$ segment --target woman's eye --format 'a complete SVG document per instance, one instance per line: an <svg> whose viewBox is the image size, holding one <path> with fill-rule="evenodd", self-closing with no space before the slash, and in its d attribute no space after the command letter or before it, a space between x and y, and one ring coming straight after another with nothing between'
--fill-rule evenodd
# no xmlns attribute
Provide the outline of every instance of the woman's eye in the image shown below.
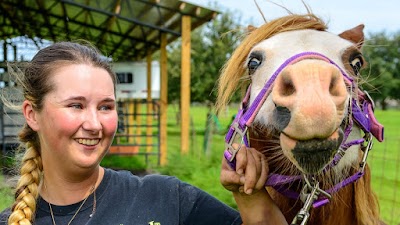
<svg viewBox="0 0 400 225"><path fill-rule="evenodd" d="M261 60L257 57L251 57L249 61L248 60L248 65L249 75L253 74L257 68L258 68L261 63Z"/></svg>
<svg viewBox="0 0 400 225"><path fill-rule="evenodd" d="M357 55L353 57L350 60L350 65L352 68L355 75L359 75L360 73L361 68L363 67L363 63L364 63L363 59L361 55Z"/></svg>
<svg viewBox="0 0 400 225"><path fill-rule="evenodd" d="M68 106L71 108L77 109L81 109L84 107L80 104L72 104Z"/></svg>
<svg viewBox="0 0 400 225"><path fill-rule="evenodd" d="M114 107L110 105L102 105L104 106L100 106L99 109L99 110L104 111L112 110Z"/></svg>

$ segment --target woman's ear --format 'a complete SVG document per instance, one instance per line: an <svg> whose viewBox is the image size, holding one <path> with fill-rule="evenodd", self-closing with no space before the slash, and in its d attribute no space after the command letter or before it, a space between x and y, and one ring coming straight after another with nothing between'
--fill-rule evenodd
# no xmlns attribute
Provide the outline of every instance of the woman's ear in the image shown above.
<svg viewBox="0 0 400 225"><path fill-rule="evenodd" d="M37 111L35 111L31 102L27 100L25 100L22 105L22 108L23 114L27 123L32 130L37 131L39 130L39 124L37 118Z"/></svg>

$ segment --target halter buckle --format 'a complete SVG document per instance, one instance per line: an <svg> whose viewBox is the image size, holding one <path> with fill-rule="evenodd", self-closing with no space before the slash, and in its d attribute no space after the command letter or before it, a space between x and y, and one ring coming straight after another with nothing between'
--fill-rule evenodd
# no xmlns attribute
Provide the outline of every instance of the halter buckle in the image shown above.
<svg viewBox="0 0 400 225"><path fill-rule="evenodd" d="M234 122L231 126L234 130L234 131L231 138L230 139L225 145L226 149L227 150L231 153L231 157L228 159L226 159L230 162L232 162L234 160L237 153L241 147L244 142L244 139L247 133L247 126L245 126L244 130L241 129L238 122ZM238 138L240 138L240 142L239 140L240 145L238 148L234 148L233 145L233 143L238 143Z"/></svg>
<svg viewBox="0 0 400 225"><path fill-rule="evenodd" d="M360 165L360 169L363 174L365 168L368 155L369 151L372 149L373 145L373 137L371 133L366 133L365 136L366 136L365 138L367 142L367 144L366 146L362 146L361 149L364 152L362 160L359 165Z"/></svg>

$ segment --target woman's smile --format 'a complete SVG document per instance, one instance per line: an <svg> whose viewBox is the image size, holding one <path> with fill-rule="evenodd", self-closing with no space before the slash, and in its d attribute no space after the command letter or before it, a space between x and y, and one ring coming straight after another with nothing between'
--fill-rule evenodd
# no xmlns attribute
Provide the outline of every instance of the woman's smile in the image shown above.
<svg viewBox="0 0 400 225"><path fill-rule="evenodd" d="M93 139L77 138L79 139L74 139L80 144L91 146L97 145L100 141L100 139Z"/></svg>

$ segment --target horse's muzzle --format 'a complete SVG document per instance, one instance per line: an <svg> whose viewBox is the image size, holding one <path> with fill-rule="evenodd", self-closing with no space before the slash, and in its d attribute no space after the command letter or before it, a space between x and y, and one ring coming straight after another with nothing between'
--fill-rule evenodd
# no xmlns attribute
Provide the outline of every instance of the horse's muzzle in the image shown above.
<svg viewBox="0 0 400 225"><path fill-rule="evenodd" d="M293 139L283 133L280 136L280 140L284 154L289 158L295 166L304 173L307 174L315 174L322 170L332 159L335 154L339 148L343 139L343 132L339 129L328 138L326 139L295 140Z"/></svg>

